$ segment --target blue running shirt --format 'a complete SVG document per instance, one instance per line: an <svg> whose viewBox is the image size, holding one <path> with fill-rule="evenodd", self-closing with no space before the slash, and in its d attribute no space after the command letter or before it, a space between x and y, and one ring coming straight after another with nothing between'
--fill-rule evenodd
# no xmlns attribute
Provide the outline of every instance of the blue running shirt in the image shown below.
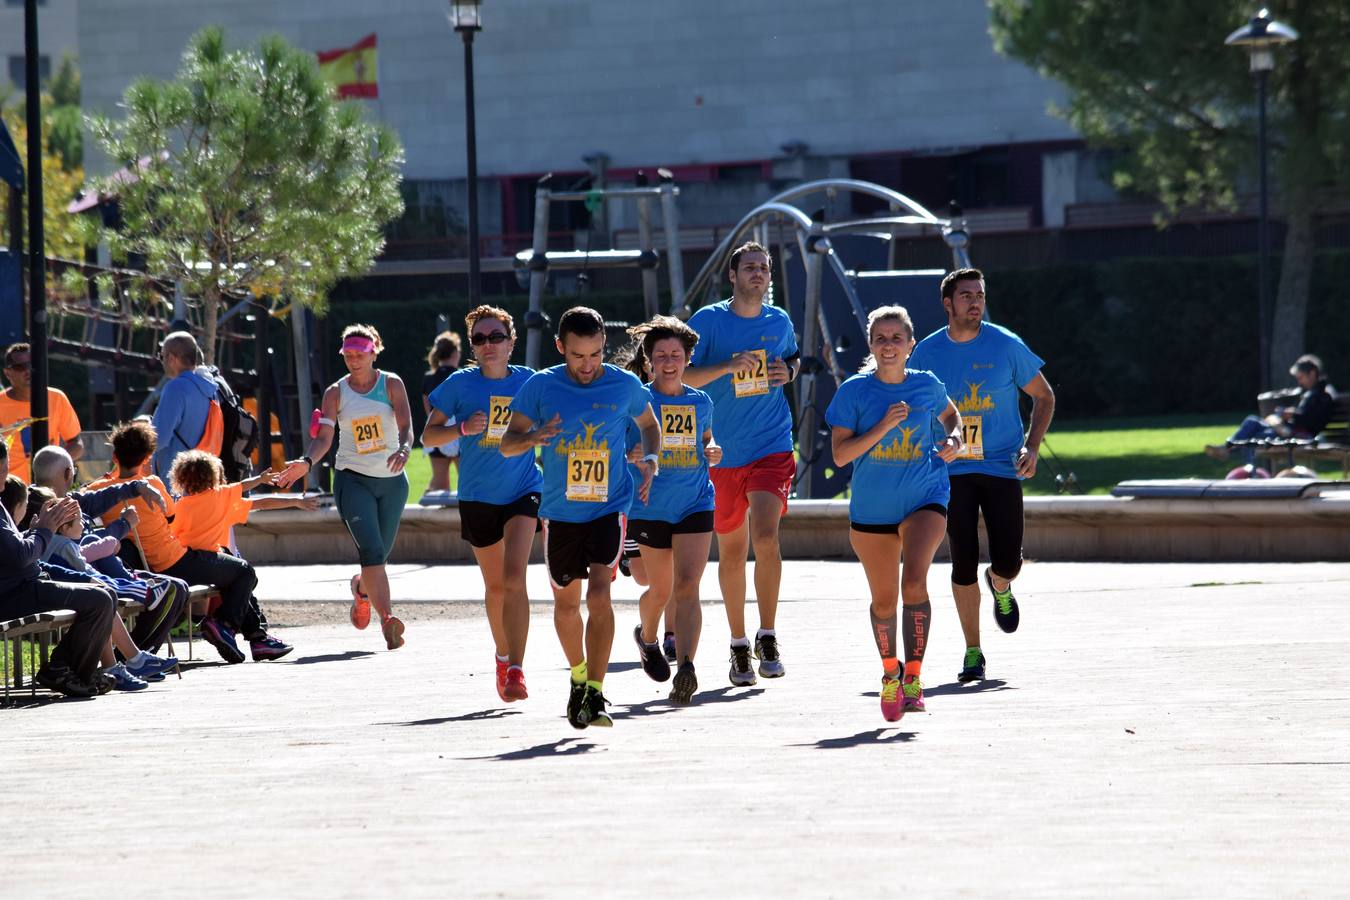
<svg viewBox="0 0 1350 900"><path fill-rule="evenodd" d="M744 466L768 455L794 450L791 413L782 387L766 387L767 372L757 372L740 385L734 384L732 375L723 376L703 386L714 403L713 433L724 454L720 467L729 468ZM687 322L700 336L690 364L696 367L722 363L743 351L762 351L764 365L776 358L785 359L798 353L798 346L790 317L784 309L764 304L759 316L744 319L731 309L731 299L700 308Z"/></svg>
<svg viewBox="0 0 1350 900"><path fill-rule="evenodd" d="M714 493L702 441L702 434L711 428L713 416L713 401L704 391L686 386L682 396L669 396L656 391L649 385L647 389L653 411L661 432L661 447L658 476L653 481L647 505L635 498L631 511L632 518L677 523L693 513L714 510Z"/></svg>
<svg viewBox="0 0 1350 900"><path fill-rule="evenodd" d="M965 452L948 466L950 475L978 473L1007 478L1017 478L1015 460L1024 443L1023 423L1019 407L1019 390L1036 376L1044 363L1015 333L986 321L974 339L963 343L952 341L945 326L919 342L907 364L910 368L930 370L947 386L963 420Z"/></svg>
<svg viewBox="0 0 1350 900"><path fill-rule="evenodd" d="M488 378L476 366L457 370L433 390L428 399L432 406L453 420L463 422L480 410L488 416L488 427L483 433L461 437L458 491L459 499L503 505L542 489L542 478L532 453L506 459L500 452L501 437L505 432L509 419L511 401L520 388L534 372L526 366L509 366L507 376L497 380Z"/></svg>
<svg viewBox="0 0 1350 900"><path fill-rule="evenodd" d="M603 373L587 386L577 383L561 364L533 374L516 393L510 407L542 426L559 414L561 431L550 443L540 448L543 471L541 518L583 524L614 512L627 513L635 490L625 458L628 420L641 415L648 405L649 395L635 375L610 364L603 364Z"/></svg>
<svg viewBox="0 0 1350 900"><path fill-rule="evenodd" d="M946 408L948 400L945 387L931 372L907 370L905 380L897 385L880 382L873 373L852 376L840 385L825 414L827 424L848 429L856 435L865 433L878 423L891 405L904 401L911 407L906 419L886 433L879 442L853 462L850 503L850 520L862 524L891 524L903 519L906 511L928 503L947 504L950 491L946 464L938 455L938 446L947 433L938 418Z"/></svg>

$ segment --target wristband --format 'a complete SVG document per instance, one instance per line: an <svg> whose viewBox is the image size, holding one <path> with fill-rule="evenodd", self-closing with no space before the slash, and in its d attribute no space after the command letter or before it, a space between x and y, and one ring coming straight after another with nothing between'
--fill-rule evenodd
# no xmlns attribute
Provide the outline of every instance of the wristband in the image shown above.
<svg viewBox="0 0 1350 900"><path fill-rule="evenodd" d="M653 476L659 473L659 455L655 453L647 453L639 462L651 462L654 467Z"/></svg>
<svg viewBox="0 0 1350 900"><path fill-rule="evenodd" d="M308 468L312 471L313 465L313 460L307 455L302 455L300 458L301 461L305 462Z"/></svg>
<svg viewBox="0 0 1350 900"><path fill-rule="evenodd" d="M462 437L466 436L464 429L465 422L461 421L457 423L459 432Z"/></svg>

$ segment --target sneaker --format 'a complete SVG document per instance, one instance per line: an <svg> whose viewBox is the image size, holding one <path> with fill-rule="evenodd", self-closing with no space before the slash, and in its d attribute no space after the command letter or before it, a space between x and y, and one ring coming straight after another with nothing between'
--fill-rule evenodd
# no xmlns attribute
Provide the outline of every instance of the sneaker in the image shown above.
<svg viewBox="0 0 1350 900"><path fill-rule="evenodd" d="M252 658L256 662L280 659L293 651L293 646L286 644L278 639L269 635L265 635L250 642Z"/></svg>
<svg viewBox="0 0 1350 900"><path fill-rule="evenodd" d="M143 650L139 657L134 658L124 664L126 669L131 675L144 680L149 680L155 676L161 676L158 680L162 680L162 673L174 669L178 664L178 659L174 657L160 657Z"/></svg>
<svg viewBox="0 0 1350 900"><path fill-rule="evenodd" d="M587 688L586 683L571 681L567 708L567 719L570 725L577 729L585 729L589 723L589 719L583 717Z"/></svg>
<svg viewBox="0 0 1350 900"><path fill-rule="evenodd" d="M403 636L405 627L401 620L394 616L390 616L382 625L382 630L389 650L394 650L402 647L405 643Z"/></svg>
<svg viewBox="0 0 1350 900"><path fill-rule="evenodd" d="M1204 450L1205 455L1212 459L1223 461L1229 459L1231 452L1230 448L1226 445L1205 445Z"/></svg>
<svg viewBox="0 0 1350 900"><path fill-rule="evenodd" d="M371 607L368 597L361 589L361 577L359 573L352 577L350 584L353 599L350 611L350 620L353 626L359 630L367 628L370 622L371 614Z"/></svg>
<svg viewBox="0 0 1350 900"><path fill-rule="evenodd" d="M760 676L768 678L777 678L785 675L785 670L780 659L776 636L769 634L757 636L755 643L755 656L760 662L758 669Z"/></svg>
<svg viewBox="0 0 1350 900"><path fill-rule="evenodd" d="M883 717L887 722L896 722L902 718L905 710L905 703L901 696L902 686L900 677L883 676L880 694L880 704Z"/></svg>
<svg viewBox="0 0 1350 900"><path fill-rule="evenodd" d="M204 639L214 647L222 658L229 664L235 664L242 663L245 659L243 652L237 647L235 633L213 616L202 619L201 626L201 633Z"/></svg>
<svg viewBox="0 0 1350 900"><path fill-rule="evenodd" d="M670 665L657 643L646 644L642 639L641 626L639 625L634 628L633 636L639 650L643 670L653 681L664 682L670 679L671 675Z"/></svg>
<svg viewBox="0 0 1350 900"><path fill-rule="evenodd" d="M137 691L146 689L149 685L146 681L131 674L123 663L117 663L103 672L114 680L114 689L122 691Z"/></svg>
<svg viewBox="0 0 1350 900"><path fill-rule="evenodd" d="M509 662L494 658L495 668L495 682L497 693L502 701L507 702L508 698L505 691L509 666Z"/></svg>
<svg viewBox="0 0 1350 900"><path fill-rule="evenodd" d="M984 579L994 597L994 616L996 624L1006 633L1012 633L1017 630L1020 619L1020 614L1017 602L1011 590L1011 585L1005 590L1001 592L995 589L993 581L991 566L984 569Z"/></svg>
<svg viewBox="0 0 1350 900"><path fill-rule="evenodd" d="M675 635L674 632L665 632L663 639L663 652L666 659L669 663L675 663L677 659Z"/></svg>
<svg viewBox="0 0 1350 900"><path fill-rule="evenodd" d="M500 692L504 701L509 702L528 699L528 695L523 670L517 666L508 667L505 682L504 689Z"/></svg>
<svg viewBox="0 0 1350 900"><path fill-rule="evenodd" d="M629 558L625 555L621 555L618 565L619 571L626 577L632 577L631 568Z"/></svg>
<svg viewBox="0 0 1350 900"><path fill-rule="evenodd" d="M985 680L986 662L982 652L979 648L968 648L965 653L963 668L958 676L958 680L963 683L972 681Z"/></svg>
<svg viewBox="0 0 1350 900"><path fill-rule="evenodd" d="M697 680L693 663L686 659L680 666L674 678L669 698L672 703L679 705L687 705L691 703L692 697L697 690Z"/></svg>
<svg viewBox="0 0 1350 900"><path fill-rule="evenodd" d="M70 697L87 698L95 696L99 692L94 685L79 678L73 670L65 666L55 666L47 665L34 674L34 681L46 689Z"/></svg>
<svg viewBox="0 0 1350 900"><path fill-rule="evenodd" d="M612 719L605 709L609 704L600 691L587 687L582 705L581 716L588 726L603 727L612 727L613 723Z"/></svg>
<svg viewBox="0 0 1350 900"><path fill-rule="evenodd" d="M905 712L925 712L926 710L923 698L922 683L917 676L905 676L902 684L903 700L903 707Z"/></svg>
<svg viewBox="0 0 1350 900"><path fill-rule="evenodd" d="M153 612L157 610L166 597L172 602L176 594L176 588L172 582L166 578L155 578L148 581L144 603L146 612Z"/></svg>
<svg viewBox="0 0 1350 900"><path fill-rule="evenodd" d="M97 695L104 695L112 691L116 686L116 682L114 678L105 672L96 672L93 676L91 683Z"/></svg>
<svg viewBox="0 0 1350 900"><path fill-rule="evenodd" d="M757 680L751 665L751 647L732 645L730 658L731 666L729 677L732 684L738 686L747 686L756 684Z"/></svg>

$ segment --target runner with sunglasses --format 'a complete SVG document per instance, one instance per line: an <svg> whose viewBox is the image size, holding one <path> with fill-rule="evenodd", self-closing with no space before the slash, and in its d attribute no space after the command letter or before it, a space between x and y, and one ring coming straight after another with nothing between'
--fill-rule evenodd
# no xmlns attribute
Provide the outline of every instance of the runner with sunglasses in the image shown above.
<svg viewBox="0 0 1350 900"><path fill-rule="evenodd" d="M510 419L510 404L521 386L535 373L529 367L508 365L517 339L511 314L502 309L483 304L467 314L465 321L476 366L457 370L429 395L432 410L422 436L423 446L438 446L456 439L460 441L458 504L462 536L471 546L484 580L486 612L495 648L496 689L500 698L507 703L528 698L523 667L529 623L529 606L525 578L534 536L539 527L542 478L532 453L505 458L499 450Z"/></svg>

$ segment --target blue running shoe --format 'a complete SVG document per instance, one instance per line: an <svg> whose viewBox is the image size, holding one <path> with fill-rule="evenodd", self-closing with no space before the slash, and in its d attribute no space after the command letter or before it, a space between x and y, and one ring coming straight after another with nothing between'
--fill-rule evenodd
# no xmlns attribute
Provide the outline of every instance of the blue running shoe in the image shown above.
<svg viewBox="0 0 1350 900"><path fill-rule="evenodd" d="M207 617L201 621L201 633L205 640L213 646L224 660L230 664L238 664L244 662L245 656L237 645L234 632L214 617Z"/></svg>
<svg viewBox="0 0 1350 900"><path fill-rule="evenodd" d="M124 691L137 691L145 689L149 686L146 681L131 674L123 663L117 663L103 672L114 680L113 686L115 690Z"/></svg>
<svg viewBox="0 0 1350 900"><path fill-rule="evenodd" d="M985 680L986 662L981 650L977 647L971 647L966 650L962 670L958 676L958 681L963 683L974 681Z"/></svg>
<svg viewBox="0 0 1350 900"><path fill-rule="evenodd" d="M172 670L178 665L177 657L162 657L143 651L139 655L125 663L126 669L132 675L147 681L159 674L162 681L162 673Z"/></svg>

